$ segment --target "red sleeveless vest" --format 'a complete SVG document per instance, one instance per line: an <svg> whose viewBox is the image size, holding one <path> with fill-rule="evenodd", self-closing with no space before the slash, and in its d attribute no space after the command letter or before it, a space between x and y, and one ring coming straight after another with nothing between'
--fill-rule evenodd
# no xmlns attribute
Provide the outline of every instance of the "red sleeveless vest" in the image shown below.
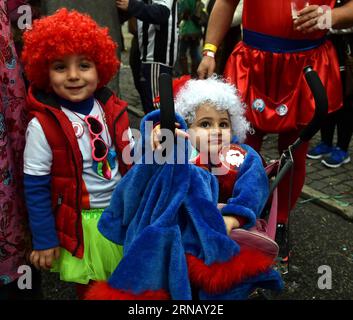
<svg viewBox="0 0 353 320"><path fill-rule="evenodd" d="M61 246L78 258L82 258L84 250L82 225L81 220L83 179L82 180L83 161L75 134L71 123L52 96L39 92L35 92L30 88L28 96L28 105L30 109L30 117L36 117L41 125L52 151L53 159L51 174L51 184L52 206L56 222L56 229ZM105 113L108 128L118 155L119 171L123 176L131 166L125 164L122 160L122 152L125 147L129 147L129 141L123 141L122 137L124 132L129 127L129 123L127 111L127 103L117 98L112 91L107 88L102 88L95 93L95 97L100 103Z"/></svg>

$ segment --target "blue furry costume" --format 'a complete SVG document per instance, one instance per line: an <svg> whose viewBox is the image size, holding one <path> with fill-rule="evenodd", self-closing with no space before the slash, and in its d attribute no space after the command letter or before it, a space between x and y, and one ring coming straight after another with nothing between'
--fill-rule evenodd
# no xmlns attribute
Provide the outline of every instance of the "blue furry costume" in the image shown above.
<svg viewBox="0 0 353 320"><path fill-rule="evenodd" d="M86 299L165 299L188 300L192 299L192 290L197 293L199 299L246 299L253 290L259 287L280 290L283 285L279 274L270 268L274 261L259 251L242 250L237 243L227 236L222 214L217 208L218 198L218 182L215 176L193 164L144 164L145 149L143 149L142 164L135 164L132 168L122 179L115 190L109 207L104 211L98 226L101 233L107 238L116 243L124 246L124 257L108 281L94 284L87 294ZM228 214L232 212L247 219L246 228L253 226L268 197L268 181L266 176L258 173L264 171L259 156L249 147L242 145L247 151L246 158L239 171L239 177L233 191L233 196L221 212ZM159 122L159 111L155 111L145 116L141 123L142 145L150 149L149 132L145 135L145 121ZM187 125L180 116L176 115L177 120L185 130ZM179 151L175 146L175 155Z"/></svg>

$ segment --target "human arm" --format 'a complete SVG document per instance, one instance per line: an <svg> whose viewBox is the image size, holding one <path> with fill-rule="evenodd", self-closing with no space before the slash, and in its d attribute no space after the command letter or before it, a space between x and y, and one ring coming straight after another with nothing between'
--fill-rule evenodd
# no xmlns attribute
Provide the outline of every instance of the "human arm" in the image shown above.
<svg viewBox="0 0 353 320"><path fill-rule="evenodd" d="M235 9L239 2L239 0L217 0L213 8L208 22L206 38L205 43L209 43L219 48L219 46L230 26L232 21ZM197 71L199 78L204 79L212 75L214 71L215 67L215 58L208 56L203 56L203 57Z"/></svg>
<svg viewBox="0 0 353 320"><path fill-rule="evenodd" d="M226 228L227 234L230 235L231 231L240 227L240 224L238 220L235 216L223 216L224 221Z"/></svg>
<svg viewBox="0 0 353 320"><path fill-rule="evenodd" d="M247 152L244 161L241 165L238 173L236 182L233 188L232 197L228 199L227 203L220 211L223 216L231 215L241 219L245 219L245 223L243 227L246 229L250 228L255 225L257 219L261 213L269 195L269 182L260 157L251 147L244 145L240 146Z"/></svg>
<svg viewBox="0 0 353 320"><path fill-rule="evenodd" d="M335 29L340 29L353 27L353 0L352 0L340 7L334 8L332 11L332 28Z"/></svg>
<svg viewBox="0 0 353 320"><path fill-rule="evenodd" d="M24 184L25 198L29 217L30 227L32 235L33 250L30 256L30 262L38 269L50 269L54 260L58 258L60 254L59 249L59 242L56 234L55 221L51 208L50 175L42 176L33 176L25 174L24 179Z"/></svg>
<svg viewBox="0 0 353 320"><path fill-rule="evenodd" d="M238 26L242 24L242 20L243 6L243 0L240 0L238 5L234 13L232 22L231 26L233 27Z"/></svg>
<svg viewBox="0 0 353 320"><path fill-rule="evenodd" d="M136 0L116 0L116 4L119 9L126 11L132 16L144 22L154 24L163 24L168 22L170 11L173 1L167 0L163 0L155 1L151 4L146 4L142 1Z"/></svg>
<svg viewBox="0 0 353 320"><path fill-rule="evenodd" d="M26 145L24 153L24 192L27 209L29 217L29 223L32 235L32 242L34 250L31 255L31 261L37 267L48 268L51 264L53 258L58 256L55 249L58 247L59 243L56 232L54 215L52 211L51 196L51 177L50 172L52 157L51 150L45 137L42 128L37 120L33 119L29 124L26 133Z"/></svg>
<svg viewBox="0 0 353 320"><path fill-rule="evenodd" d="M129 33L133 35L137 35L137 21L135 17L131 17L128 21L128 29Z"/></svg>
<svg viewBox="0 0 353 320"><path fill-rule="evenodd" d="M31 254L30 255L30 261L37 269L41 269L48 270L52 268L53 264L54 261L60 257L60 247L50 248L52 249L42 250L33 250Z"/></svg>
<svg viewBox="0 0 353 320"><path fill-rule="evenodd" d="M353 0L351 0L344 5L339 7L334 8L331 10L321 10L318 5L311 5L305 8L298 12L298 18L294 22L294 28L304 33L308 33L320 30L328 29L332 28L335 29L339 29L348 28L353 26Z"/></svg>
<svg viewBox="0 0 353 320"><path fill-rule="evenodd" d="M224 217L223 215L224 222L226 226L227 234L229 235L233 229L241 228L247 221L247 219L243 217L234 215L228 215L230 216L225 215ZM226 206L226 204L224 203L218 203L217 206L217 208L221 211L222 208Z"/></svg>

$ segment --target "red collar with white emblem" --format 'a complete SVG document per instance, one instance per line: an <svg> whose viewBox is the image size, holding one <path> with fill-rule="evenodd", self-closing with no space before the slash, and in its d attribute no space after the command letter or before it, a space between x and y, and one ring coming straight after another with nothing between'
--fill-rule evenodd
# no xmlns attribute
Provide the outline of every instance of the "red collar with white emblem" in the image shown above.
<svg viewBox="0 0 353 320"><path fill-rule="evenodd" d="M219 184L219 202L226 203L228 199L232 196L234 185L236 181L239 170L245 159L247 151L235 144L230 145L222 148L221 152L219 153L219 157L220 163L216 167L221 170L216 171L212 170L213 166L210 164L201 163L201 159L200 154L190 162L208 171L223 173L221 174L215 174L218 180Z"/></svg>

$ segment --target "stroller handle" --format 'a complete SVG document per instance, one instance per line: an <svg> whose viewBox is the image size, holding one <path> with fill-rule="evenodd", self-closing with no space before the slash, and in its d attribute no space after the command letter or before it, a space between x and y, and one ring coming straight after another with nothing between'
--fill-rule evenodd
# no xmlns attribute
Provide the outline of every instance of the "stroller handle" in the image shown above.
<svg viewBox="0 0 353 320"><path fill-rule="evenodd" d="M270 194L272 193L286 173L292 168L293 162L290 150L294 150L300 146L304 142L308 141L318 132L321 127L323 120L326 118L328 110L328 100L326 91L318 75L311 66L306 66L303 71L305 75L306 80L315 100L315 112L313 117L308 125L300 132L299 137L296 141L285 150L281 157L282 161L278 172L275 178L270 187Z"/></svg>
<svg viewBox="0 0 353 320"><path fill-rule="evenodd" d="M302 130L299 136L301 141L309 141L319 130L321 126L323 121L327 115L328 109L328 100L326 91L318 75L311 66L306 66L303 71L308 85L313 95L315 103L315 112L313 117L309 124Z"/></svg>
<svg viewBox="0 0 353 320"><path fill-rule="evenodd" d="M172 79L171 75L166 73L162 73L159 77L160 104L160 125L161 129L169 129L174 135L175 129L175 114L173 94L173 90Z"/></svg>

